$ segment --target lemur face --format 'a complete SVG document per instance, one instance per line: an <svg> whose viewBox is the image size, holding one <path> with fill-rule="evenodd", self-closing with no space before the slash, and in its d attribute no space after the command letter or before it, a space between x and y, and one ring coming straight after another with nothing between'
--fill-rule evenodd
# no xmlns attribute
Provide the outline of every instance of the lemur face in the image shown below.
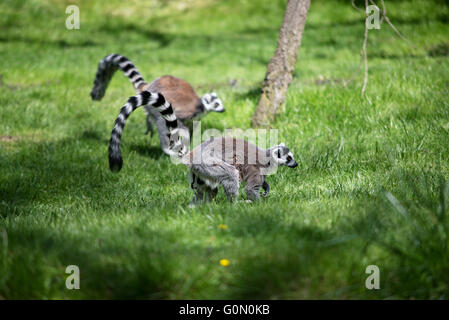
<svg viewBox="0 0 449 320"><path fill-rule="evenodd" d="M203 96L202 98L202 102L207 111L220 112L220 113L225 111L225 109L221 100L221 99L218 98L216 92L211 92L213 93L208 93Z"/></svg>
<svg viewBox="0 0 449 320"><path fill-rule="evenodd" d="M291 168L294 168L298 166L298 164L295 160L292 153L285 145L286 144L282 143L281 144L271 149L271 156L275 162L279 165L284 165Z"/></svg>

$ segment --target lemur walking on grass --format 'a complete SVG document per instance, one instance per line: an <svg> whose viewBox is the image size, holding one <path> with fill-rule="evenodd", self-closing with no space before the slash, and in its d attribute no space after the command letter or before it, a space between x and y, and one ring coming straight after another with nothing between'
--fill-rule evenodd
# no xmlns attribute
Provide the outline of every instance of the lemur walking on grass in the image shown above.
<svg viewBox="0 0 449 320"><path fill-rule="evenodd" d="M264 196L269 194L269 186L265 179L272 169L279 165L295 168L297 163L289 149L283 144L266 149L262 149L244 140L233 138L211 138L189 152L187 146L183 144L179 136L178 122L172 107L162 94L144 90L139 94L128 99L127 103L123 106L112 131L109 146L109 163L111 171L119 171L123 164L121 153L121 138L126 119L135 110L139 107L152 108L162 116L168 135L167 140L170 141L169 152L180 158L180 162L190 167L191 187L195 193L191 204L196 204L213 199L216 195L220 184L229 200L233 201L237 198L241 181L246 182L245 191L249 200L254 201L260 199L260 188L265 189Z"/></svg>
<svg viewBox="0 0 449 320"><path fill-rule="evenodd" d="M126 57L116 54L112 54L103 58L99 63L91 94L92 100L101 100L113 75L117 69L122 70L125 75L129 78L137 94L141 93L145 90L161 93L170 103L175 113L178 122L179 134L185 140L184 144L189 144L191 133L192 135L192 120L197 119L209 112L224 112L225 110L222 101L218 98L216 93L207 93L201 99L196 93L193 88L189 83L182 79L167 75L158 78L147 84L133 63ZM146 133L150 132L153 136L153 125L155 125L159 133L160 144L163 151L170 155L169 141L167 137L168 133L163 117L153 108L145 106L147 115L146 119L147 129Z"/></svg>
<svg viewBox="0 0 449 320"><path fill-rule="evenodd" d="M282 143L267 149L262 149L253 144L243 140L231 137L220 137L216 138L211 138L195 148L188 154L182 157L181 162L190 168L191 187L195 193L191 204L195 204L211 200L217 195L218 190L218 186L222 186L225 193L230 201L237 199L241 182L245 181L245 192L249 201L256 201L260 199L260 188L264 189L263 197L268 196L270 188L266 180L266 176L281 165L294 168L298 165L289 149Z"/></svg>

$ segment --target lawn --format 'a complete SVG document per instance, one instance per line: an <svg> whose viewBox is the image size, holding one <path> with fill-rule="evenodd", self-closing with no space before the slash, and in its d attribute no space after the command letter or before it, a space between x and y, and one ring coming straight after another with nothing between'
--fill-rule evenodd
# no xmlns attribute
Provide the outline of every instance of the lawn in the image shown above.
<svg viewBox="0 0 449 320"><path fill-rule="evenodd" d="M167 73L189 80L201 95L214 89L224 101L226 112L203 117L202 128L249 128L268 62L274 52L286 0L72 1L2 0L0 10L0 298L69 299L97 298L154 299L375 299L449 298L449 39L449 6L443 1L386 1L388 17L409 41L404 41L384 22L379 30L370 30L368 41L369 81L365 98L360 94L364 70L357 71L364 32L364 16L347 1L312 1L293 81L290 86L285 108L272 124L300 164L295 170L284 168L268 178L272 194L258 203L228 203L222 191L214 202L192 209L186 207L192 196L186 167L172 164L159 148L157 136L145 136L144 110L137 110L129 119L123 135L124 168L117 174L109 172L107 153L108 138L120 108L135 91L123 74L116 73L102 102L92 102L89 95L99 60L109 53L122 53L135 63L147 81ZM80 30L65 29L66 7L74 3L80 7ZM376 264L380 271L380 290L367 290L365 267ZM66 289L66 266L77 265L80 270L80 290ZM220 259L229 259L229 266L221 266Z"/></svg>

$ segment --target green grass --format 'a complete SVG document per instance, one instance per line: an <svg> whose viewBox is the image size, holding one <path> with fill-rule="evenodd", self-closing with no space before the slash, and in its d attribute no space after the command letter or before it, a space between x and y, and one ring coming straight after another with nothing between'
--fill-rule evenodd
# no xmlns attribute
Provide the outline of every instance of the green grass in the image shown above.
<svg viewBox="0 0 449 320"><path fill-rule="evenodd" d="M285 112L279 115L271 126L279 129L279 138L291 147L300 164L296 170L281 168L277 175L268 177L273 192L259 203L228 204L222 191L216 201L195 209L186 209L191 196L186 168L173 165L158 147L158 138L145 136L144 112L140 109L129 119L123 138L124 169L117 175L108 171L107 144L115 117L133 90L126 78L117 73L101 103L91 101L89 95L98 61L108 53L121 53L133 60L147 80L169 73L190 81L200 94L215 89L223 99L227 110L225 114L211 114L203 119L203 128L248 128L268 62L273 53L286 1L197 0L187 1L77 1L81 11L81 30L65 30L65 7L73 1L1 1L0 76L0 298L74 299L87 298L201 298L322 299L449 298L449 210L448 195L449 165L449 62L448 57L449 7L442 1L386 1L390 19L415 46L402 42L386 24L368 34L369 81L366 98L361 98L362 70L346 87L341 83L357 70L364 29L363 16L346 1L312 1L293 82L288 93ZM81 272L81 290L65 289L65 266L77 264ZM381 290L365 290L365 267L373 264L380 267ZM229 267L221 267L219 259L230 259Z"/></svg>

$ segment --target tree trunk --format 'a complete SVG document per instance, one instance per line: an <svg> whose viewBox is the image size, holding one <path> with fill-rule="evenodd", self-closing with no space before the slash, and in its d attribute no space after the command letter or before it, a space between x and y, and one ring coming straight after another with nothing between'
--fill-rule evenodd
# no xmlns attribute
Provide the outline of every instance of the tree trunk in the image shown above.
<svg viewBox="0 0 449 320"><path fill-rule="evenodd" d="M264 82L262 86L262 91L258 106L253 116L252 121L252 126L267 126L284 102L288 87L292 79L296 64L299 49L307 15L310 4L310 0L289 0L286 8L275 54L270 60Z"/></svg>

